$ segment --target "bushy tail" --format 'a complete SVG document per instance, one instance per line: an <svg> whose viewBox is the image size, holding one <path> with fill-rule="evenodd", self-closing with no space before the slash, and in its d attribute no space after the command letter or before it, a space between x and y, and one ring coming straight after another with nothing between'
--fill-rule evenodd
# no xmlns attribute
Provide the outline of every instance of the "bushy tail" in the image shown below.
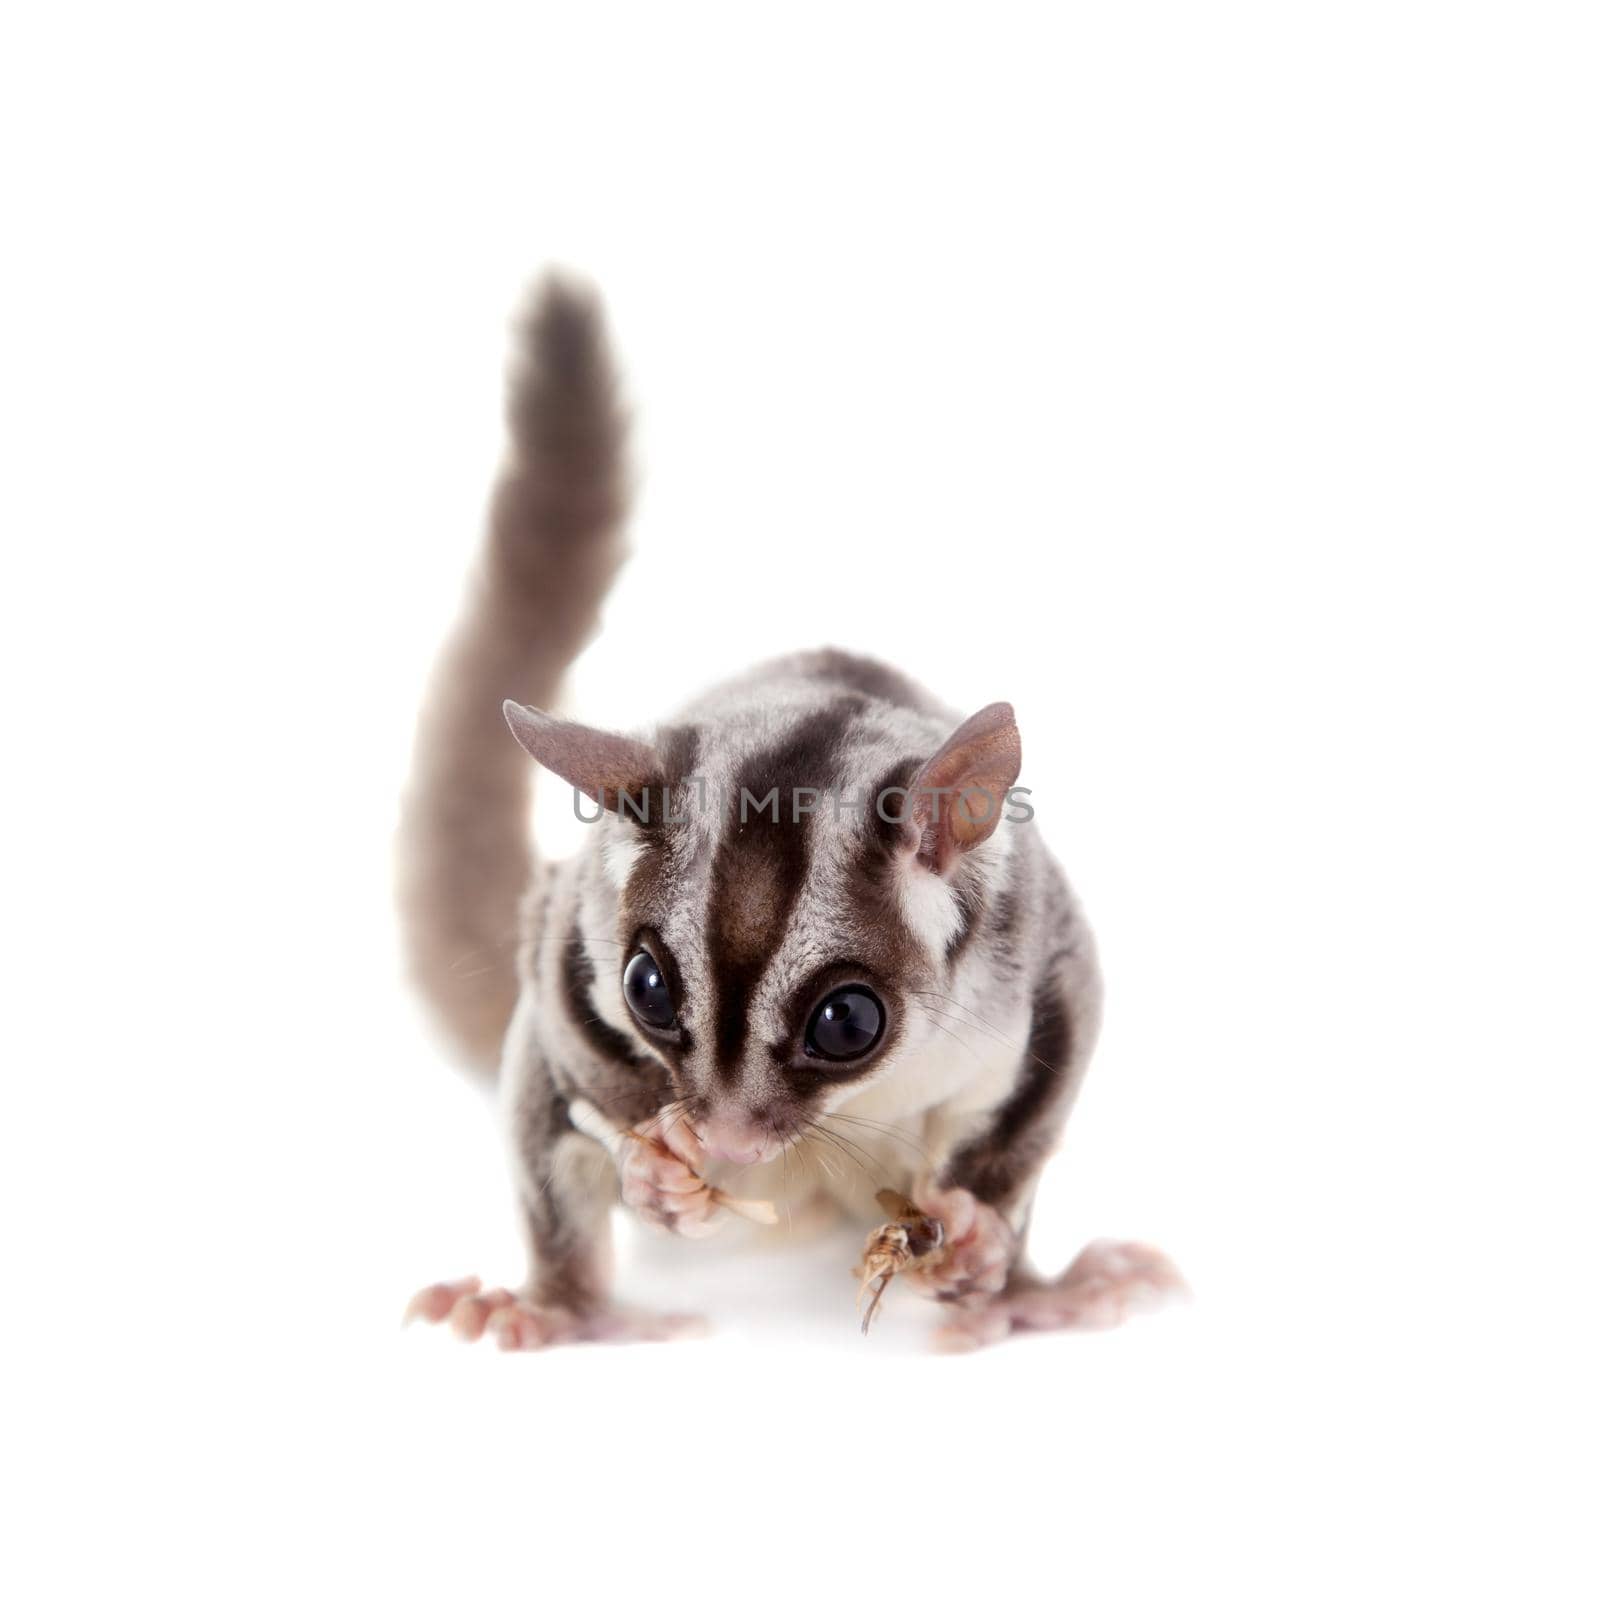
<svg viewBox="0 0 1600 1600"><path fill-rule="evenodd" d="M487 543L472 578L463 614L442 653L423 704L399 836L399 894L409 969L448 1033L474 1066L492 1073L516 995L515 954L518 906L532 870L528 809L533 764L508 732L500 707L506 698L547 708L554 700L564 671L595 630L600 604L624 555L620 532L627 505L625 434L600 308L594 295L554 277L537 287L521 326L508 400L509 457L493 498Z"/></svg>

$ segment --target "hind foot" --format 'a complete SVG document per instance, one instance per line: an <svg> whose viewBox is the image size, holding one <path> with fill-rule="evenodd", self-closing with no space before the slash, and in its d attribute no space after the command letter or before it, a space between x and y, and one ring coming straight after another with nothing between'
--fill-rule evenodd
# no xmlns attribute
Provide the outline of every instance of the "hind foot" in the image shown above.
<svg viewBox="0 0 1600 1600"><path fill-rule="evenodd" d="M448 1322L458 1336L470 1342L486 1335L495 1339L502 1350L530 1350L552 1345L586 1342L650 1342L698 1336L706 1331L704 1320L690 1315L645 1312L610 1304L582 1312L556 1305L538 1303L505 1289L482 1290L480 1279L473 1277L429 1286L413 1297L403 1321Z"/></svg>
<svg viewBox="0 0 1600 1600"><path fill-rule="evenodd" d="M1144 1244L1102 1240L1086 1246L1065 1273L1054 1281L1015 1280L993 1298L957 1309L936 1336L937 1347L949 1351L966 1351L992 1344L1017 1332L1071 1329L1096 1330L1115 1328L1136 1312L1152 1310L1187 1293L1186 1285L1174 1265L1160 1252Z"/></svg>

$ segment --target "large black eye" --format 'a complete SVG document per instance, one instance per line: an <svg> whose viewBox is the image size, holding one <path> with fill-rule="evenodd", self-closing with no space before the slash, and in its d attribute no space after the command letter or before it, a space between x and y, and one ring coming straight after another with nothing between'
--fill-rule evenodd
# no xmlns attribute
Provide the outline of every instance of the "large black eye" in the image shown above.
<svg viewBox="0 0 1600 1600"><path fill-rule="evenodd" d="M808 1053L836 1061L847 1061L863 1055L876 1043L883 1030L885 1013L882 1004L872 992L858 984L835 990L824 999L811 1016L805 1042Z"/></svg>
<svg viewBox="0 0 1600 1600"><path fill-rule="evenodd" d="M653 957L642 949L634 954L626 966L623 977L624 996L631 1010L643 1025L657 1031L670 1031L676 1026L676 1013L665 979Z"/></svg>

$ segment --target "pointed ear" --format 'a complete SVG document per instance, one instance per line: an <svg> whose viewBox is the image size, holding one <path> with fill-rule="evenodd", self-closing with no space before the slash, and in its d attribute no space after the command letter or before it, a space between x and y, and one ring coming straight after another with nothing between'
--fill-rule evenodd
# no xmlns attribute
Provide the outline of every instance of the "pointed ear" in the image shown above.
<svg viewBox="0 0 1600 1600"><path fill-rule="evenodd" d="M659 754L647 743L552 716L507 699L502 708L512 734L532 758L605 808L618 813L621 795L631 796L632 804L622 814L640 821L640 805L649 806L648 791L660 789L664 782ZM644 819L653 814L645 809Z"/></svg>
<svg viewBox="0 0 1600 1600"><path fill-rule="evenodd" d="M909 825L919 860L931 870L945 875L964 852L988 838L999 824L1008 791L1015 785L1021 762L1021 743L1011 704L999 701L982 709L962 723L913 778L908 809Z"/></svg>

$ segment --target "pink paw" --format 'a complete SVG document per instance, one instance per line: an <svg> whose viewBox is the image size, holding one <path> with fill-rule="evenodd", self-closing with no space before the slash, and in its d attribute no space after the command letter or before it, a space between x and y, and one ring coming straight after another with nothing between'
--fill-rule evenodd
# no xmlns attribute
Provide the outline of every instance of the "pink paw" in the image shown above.
<svg viewBox="0 0 1600 1600"><path fill-rule="evenodd" d="M944 1247L936 1262L905 1275L906 1281L920 1292L948 1301L995 1293L1002 1289L1018 1247L1015 1232L999 1213L963 1189L939 1190L926 1183L919 1185L913 1197L918 1207L944 1224Z"/></svg>
<svg viewBox="0 0 1600 1600"><path fill-rule="evenodd" d="M958 1308L936 1337L938 1347L951 1351L971 1350L991 1344L1015 1332L1069 1329L1094 1330L1115 1328L1136 1312L1155 1309L1187 1292L1183 1279L1169 1259L1149 1245L1103 1240L1087 1245L1063 1275L1052 1282L1018 1284L984 1303Z"/></svg>
<svg viewBox="0 0 1600 1600"><path fill-rule="evenodd" d="M505 1289L483 1291L476 1276L452 1282L431 1285L414 1296L404 1317L407 1322L418 1318L433 1323L448 1321L458 1336L470 1342L489 1334L503 1350L528 1350L565 1343L655 1341L697 1336L707 1330L702 1319L686 1315L642 1312L612 1305L585 1312L536 1303Z"/></svg>
<svg viewBox="0 0 1600 1600"><path fill-rule="evenodd" d="M697 1169L706 1159L706 1153L684 1118L669 1116L648 1121L626 1135L617 1156L622 1201L650 1226L689 1237L702 1237L713 1232L726 1220L714 1189L701 1178Z"/></svg>

